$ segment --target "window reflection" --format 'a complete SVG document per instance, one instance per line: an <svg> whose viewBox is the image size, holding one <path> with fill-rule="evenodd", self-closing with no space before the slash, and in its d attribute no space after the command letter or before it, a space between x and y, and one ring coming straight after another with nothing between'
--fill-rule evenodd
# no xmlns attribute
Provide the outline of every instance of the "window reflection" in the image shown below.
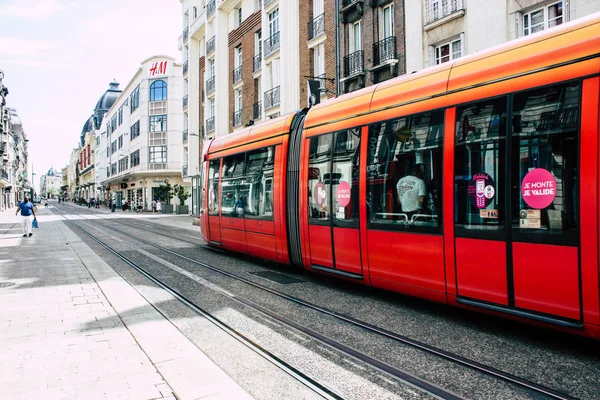
<svg viewBox="0 0 600 400"><path fill-rule="evenodd" d="M513 181L512 206L512 227L523 233L540 232L559 234L564 231L576 231L578 224L578 195L577 168L579 163L578 148L578 130L580 95L580 86L578 82L527 91L514 95L512 126L512 177Z"/></svg>
<svg viewBox="0 0 600 400"><path fill-rule="evenodd" d="M369 227L380 229L439 229L441 218L442 158L444 111L434 111L375 124L369 126L369 137L367 167L367 209L369 217Z"/></svg>
<svg viewBox="0 0 600 400"><path fill-rule="evenodd" d="M218 194L219 182L219 171L220 159L210 161L209 165L208 176L208 201L207 206L209 215L218 215L220 210L219 209L217 198Z"/></svg>
<svg viewBox="0 0 600 400"><path fill-rule="evenodd" d="M331 161L332 133L311 138L310 143L309 168L308 175L308 195L309 215L312 224L319 221L325 222L330 220L330 186L331 182L339 179L339 175L331 176Z"/></svg>
<svg viewBox="0 0 600 400"><path fill-rule="evenodd" d="M246 154L242 153L224 158L222 170L222 197L221 202L222 212L224 216L244 218L244 207L247 202L249 189L245 179L245 158Z"/></svg>
<svg viewBox="0 0 600 400"><path fill-rule="evenodd" d="M274 147L270 147L249 152L247 155L247 168L246 181L248 188L248 201L244 206L246 218L262 219L269 220L273 220L273 186L274 164Z"/></svg>
<svg viewBox="0 0 600 400"><path fill-rule="evenodd" d="M333 205L333 217L336 225L346 227L357 227L359 222L359 171L360 139L360 130L356 128L354 129L337 132L334 136L335 140L333 160L333 170L331 182L331 189ZM325 178L325 183L329 180Z"/></svg>

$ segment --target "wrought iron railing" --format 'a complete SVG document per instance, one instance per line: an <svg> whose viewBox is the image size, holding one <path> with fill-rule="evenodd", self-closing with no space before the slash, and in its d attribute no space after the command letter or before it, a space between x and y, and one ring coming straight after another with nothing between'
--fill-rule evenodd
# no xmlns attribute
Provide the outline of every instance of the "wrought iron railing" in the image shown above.
<svg viewBox="0 0 600 400"><path fill-rule="evenodd" d="M182 131L182 142L184 143L188 141L188 129L186 129Z"/></svg>
<svg viewBox="0 0 600 400"><path fill-rule="evenodd" d="M397 59L396 44L396 36L391 36L377 42L373 45L374 65L378 65L388 60Z"/></svg>
<svg viewBox="0 0 600 400"><path fill-rule="evenodd" d="M261 70L262 66L262 53L260 53L254 57L253 60L253 72L257 72L257 71Z"/></svg>
<svg viewBox="0 0 600 400"><path fill-rule="evenodd" d="M183 32L183 40L184 42L188 39L189 35L189 27L186 27Z"/></svg>
<svg viewBox="0 0 600 400"><path fill-rule="evenodd" d="M182 100L183 100L183 108L188 107L188 95L185 95Z"/></svg>
<svg viewBox="0 0 600 400"><path fill-rule="evenodd" d="M3 170L2 168L1 173L2 178L8 181L8 173L4 168Z"/></svg>
<svg viewBox="0 0 600 400"><path fill-rule="evenodd" d="M364 51L360 50L352 53L344 57L344 76L346 77L351 76L357 74L361 74L365 72L364 65Z"/></svg>
<svg viewBox="0 0 600 400"><path fill-rule="evenodd" d="M240 64L240 66L234 69L233 72L233 84L234 84L242 80L242 67Z"/></svg>
<svg viewBox="0 0 600 400"><path fill-rule="evenodd" d="M241 125L242 125L242 110L238 110L233 113L233 126L235 127Z"/></svg>
<svg viewBox="0 0 600 400"><path fill-rule="evenodd" d="M209 39L206 43L206 55L210 54L211 53L215 50L215 42L216 40L214 35L213 37Z"/></svg>
<svg viewBox="0 0 600 400"><path fill-rule="evenodd" d="M257 102L259 103L254 103L253 108L253 119L260 119L262 114L262 102Z"/></svg>
<svg viewBox="0 0 600 400"><path fill-rule="evenodd" d="M209 1L206 7L207 13L207 18L211 16L215 11L216 7L216 0L212 0L210 1Z"/></svg>
<svg viewBox="0 0 600 400"><path fill-rule="evenodd" d="M268 109L276 106L280 104L280 86L278 86L264 93L264 97L265 109Z"/></svg>
<svg viewBox="0 0 600 400"><path fill-rule="evenodd" d="M355 3L362 3L365 1L363 0L343 0L342 3L342 7L346 7L351 5Z"/></svg>
<svg viewBox="0 0 600 400"><path fill-rule="evenodd" d="M184 75L188 73L188 61L185 61L183 65L183 73Z"/></svg>
<svg viewBox="0 0 600 400"><path fill-rule="evenodd" d="M215 77L213 76L206 81L206 93L209 93L215 90Z"/></svg>
<svg viewBox="0 0 600 400"><path fill-rule="evenodd" d="M425 0L425 24L431 23L446 16L456 12L464 9L463 0Z"/></svg>
<svg viewBox="0 0 600 400"><path fill-rule="evenodd" d="M206 132L211 132L215 130L215 117L213 117L206 120Z"/></svg>
<svg viewBox="0 0 600 400"><path fill-rule="evenodd" d="M324 13L323 13L311 21L308 22L308 40L311 40L316 37L325 32Z"/></svg>
<svg viewBox="0 0 600 400"><path fill-rule="evenodd" d="M280 48L280 32L276 32L270 37L264 41L264 51L266 57Z"/></svg>

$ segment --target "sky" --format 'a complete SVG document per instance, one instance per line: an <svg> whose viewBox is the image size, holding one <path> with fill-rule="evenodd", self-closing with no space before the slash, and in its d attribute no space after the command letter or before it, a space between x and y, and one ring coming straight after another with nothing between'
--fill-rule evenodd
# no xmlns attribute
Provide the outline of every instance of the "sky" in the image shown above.
<svg viewBox="0 0 600 400"><path fill-rule="evenodd" d="M122 90L133 77L143 60L153 55L170 55L181 61L181 54L177 47L178 38L182 32L182 9L179 0L0 0L0 70L4 71L4 85L8 88L7 107L16 108L29 142L28 149L29 177L34 172L35 188L39 190L39 178L52 167L59 170L68 164L71 151L77 146L84 123L90 117L97 102L114 78L118 81Z"/></svg>

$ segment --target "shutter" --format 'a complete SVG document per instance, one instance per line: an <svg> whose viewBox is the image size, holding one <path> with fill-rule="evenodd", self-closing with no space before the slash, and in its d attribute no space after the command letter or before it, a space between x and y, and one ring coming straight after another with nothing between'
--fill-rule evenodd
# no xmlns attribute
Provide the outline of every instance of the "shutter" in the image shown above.
<svg viewBox="0 0 600 400"><path fill-rule="evenodd" d="M434 66L435 64L435 47L433 46L428 46L429 58L429 66Z"/></svg>

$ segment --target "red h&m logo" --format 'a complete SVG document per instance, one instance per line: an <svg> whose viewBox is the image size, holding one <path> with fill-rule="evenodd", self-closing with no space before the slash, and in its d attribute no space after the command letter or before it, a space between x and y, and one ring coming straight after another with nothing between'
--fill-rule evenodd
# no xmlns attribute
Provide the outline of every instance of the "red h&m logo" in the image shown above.
<svg viewBox="0 0 600 400"><path fill-rule="evenodd" d="M167 72L167 61L155 61L151 66L148 71L148 76L151 77L158 75L165 75Z"/></svg>

